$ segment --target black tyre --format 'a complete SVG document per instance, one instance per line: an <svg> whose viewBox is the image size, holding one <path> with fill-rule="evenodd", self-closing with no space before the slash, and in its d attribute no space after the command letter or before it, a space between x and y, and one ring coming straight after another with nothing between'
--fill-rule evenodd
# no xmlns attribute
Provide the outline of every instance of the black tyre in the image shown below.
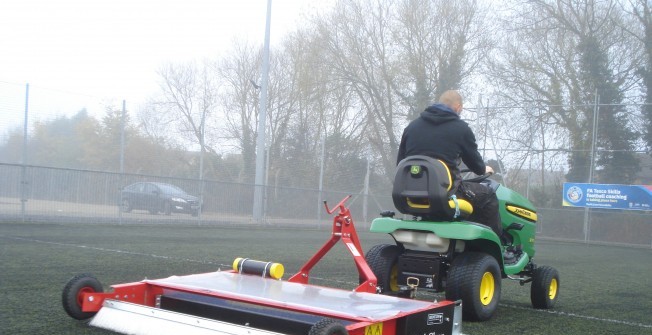
<svg viewBox="0 0 652 335"><path fill-rule="evenodd" d="M122 212L128 213L132 211L132 206L131 202L127 199L122 199L120 208Z"/></svg>
<svg viewBox="0 0 652 335"><path fill-rule="evenodd" d="M343 324L334 319L324 318L319 321L310 328L308 335L348 335L348 331L346 329Z"/></svg>
<svg viewBox="0 0 652 335"><path fill-rule="evenodd" d="M63 290L62 299L63 307L67 314L73 318L79 320L84 320L90 318L96 314L96 312L82 312L83 293L104 292L101 283L96 278L89 274L81 274L76 276L75 276L68 281Z"/></svg>
<svg viewBox="0 0 652 335"><path fill-rule="evenodd" d="M171 215L172 209L171 205L170 203L166 201L164 204L163 209L163 213L166 215Z"/></svg>
<svg viewBox="0 0 652 335"><path fill-rule="evenodd" d="M399 292L398 275L398 257L400 254L400 248L396 245L383 244L374 246L366 253L365 258L367 262L377 279L377 286L381 289L381 293L394 292Z"/></svg>
<svg viewBox="0 0 652 335"><path fill-rule="evenodd" d="M531 293L531 301L534 308L541 309L549 309L554 307L558 298L560 283L558 271L550 266L543 266L535 269L532 276Z"/></svg>
<svg viewBox="0 0 652 335"><path fill-rule="evenodd" d="M449 300L462 300L463 318L470 321L484 321L490 319L496 310L499 302L501 291L501 273L498 263L495 258L483 253L471 252L465 252L455 257L450 267L446 284L446 298Z"/></svg>

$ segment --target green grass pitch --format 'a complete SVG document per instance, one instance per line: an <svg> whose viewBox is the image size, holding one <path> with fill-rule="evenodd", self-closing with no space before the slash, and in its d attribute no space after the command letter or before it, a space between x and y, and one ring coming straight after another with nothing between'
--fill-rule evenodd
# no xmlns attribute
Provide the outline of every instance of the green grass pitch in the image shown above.
<svg viewBox="0 0 652 335"><path fill-rule="evenodd" d="M73 320L62 310L61 297L63 286L73 275L90 272L101 281L106 289L111 285L153 278L208 272L229 268L236 256L283 263L286 270L283 279L289 278L330 236L330 222L325 220L322 229L249 226L202 226L173 223L138 225L0 223L0 334L113 334L107 331L90 327L84 322ZM463 332L470 335L481 334L652 334L652 250L619 247L573 244L538 240L535 263L556 267L560 273L560 297L556 307L548 311L533 310L530 305L529 284L522 287L516 282L504 280L500 307L492 320L482 323L464 322ZM311 283L348 289L356 286L357 273L352 260L342 244L338 244L311 273ZM391 236L368 233L364 227L357 227L365 251L375 244L392 243ZM442 299L435 295L419 295L429 299Z"/></svg>

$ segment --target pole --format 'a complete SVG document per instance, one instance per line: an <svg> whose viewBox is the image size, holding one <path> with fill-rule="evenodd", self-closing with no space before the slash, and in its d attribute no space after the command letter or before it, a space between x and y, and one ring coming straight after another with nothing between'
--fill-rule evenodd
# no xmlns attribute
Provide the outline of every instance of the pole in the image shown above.
<svg viewBox="0 0 652 335"><path fill-rule="evenodd" d="M483 159L486 159L486 146L488 134L487 133L488 129L489 117L488 112L489 114L488 104L485 109L485 114L484 112L485 120L484 137L483 142L482 155ZM482 103L482 95L480 95L478 99L478 103L481 109Z"/></svg>
<svg viewBox="0 0 652 335"><path fill-rule="evenodd" d="M593 173L595 161L595 145L597 138L598 120L598 116L599 96L596 88L593 122L592 140L591 145L589 170L588 183L593 183ZM583 229L584 233L584 242L588 244L590 233L590 211L588 207L585 207L584 216L584 225Z"/></svg>
<svg viewBox="0 0 652 335"><path fill-rule="evenodd" d="M271 147L267 147L265 151L265 167L263 173L264 179L264 183L265 187L268 187L269 183L269 175L270 159ZM268 209L268 196L269 196L268 192L263 192L262 211L263 213L267 213ZM278 182L276 181L274 186L276 191L278 186Z"/></svg>
<svg viewBox="0 0 652 335"><path fill-rule="evenodd" d="M317 208L317 214L318 224L320 227L321 218L322 202L323 193L322 195L323 189L324 164L325 162L325 133L321 140L321 155L319 181L319 187L318 185L319 190Z"/></svg>
<svg viewBox="0 0 652 335"><path fill-rule="evenodd" d="M126 100L123 100L122 104L121 121L120 146L120 184L119 188L121 192L124 183L124 164L125 142L125 130L126 108ZM122 200L120 196L118 199L119 203L118 209L119 215L119 224L122 224Z"/></svg>
<svg viewBox="0 0 652 335"><path fill-rule="evenodd" d="M200 183L199 200L199 206L197 216L198 224L201 224L202 217L202 213L204 190L204 164L205 142L205 127L206 111L205 106L202 111L200 126L200 155L199 178Z"/></svg>
<svg viewBox="0 0 652 335"><path fill-rule="evenodd" d="M365 223L369 221L367 221L368 215L368 204L369 190L370 168L370 161L367 157L366 175L365 176L364 183L363 214L363 218Z"/></svg>
<svg viewBox="0 0 652 335"><path fill-rule="evenodd" d="M26 169L27 159L27 152L28 130L29 90L29 83L27 83L25 93L25 101L24 124L24 132L22 153L21 182L21 214L23 224L26 220L26 213L27 191Z"/></svg>
<svg viewBox="0 0 652 335"><path fill-rule="evenodd" d="M122 103L121 120L121 124L120 145L120 174L124 173L124 162L125 140L125 130L126 108L126 102L124 99Z"/></svg>
<svg viewBox="0 0 652 335"><path fill-rule="evenodd" d="M264 174L265 152L265 144L266 118L268 79L269 71L269 54L270 34L271 6L272 0L268 0L267 9L266 25L262 69L261 93L259 102L258 131L256 145L256 157L255 182L253 212L253 217L256 222L260 222L264 215L263 210Z"/></svg>

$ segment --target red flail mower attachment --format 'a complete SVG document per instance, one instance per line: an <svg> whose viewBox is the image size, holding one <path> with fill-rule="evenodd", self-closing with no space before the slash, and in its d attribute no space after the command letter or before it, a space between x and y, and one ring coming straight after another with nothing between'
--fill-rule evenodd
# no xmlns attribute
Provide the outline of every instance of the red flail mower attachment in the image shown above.
<svg viewBox="0 0 652 335"><path fill-rule="evenodd" d="M185 334L273 335L278 334L305 335L385 335L461 334L461 303L448 301L429 302L376 294L376 278L365 260L350 212L344 203L351 197L346 197L331 210L325 203L328 214L339 211L334 218L330 239L287 281L282 281L283 267L280 263L262 262L239 258L234 261L232 270L164 278L124 284L112 285L110 292L103 292L102 285L92 275L86 274L73 277L65 286L63 292L63 308L70 316L80 320L91 319L90 325L124 334L147 335ZM340 239L354 259L362 283L352 291L309 284L309 272Z"/></svg>

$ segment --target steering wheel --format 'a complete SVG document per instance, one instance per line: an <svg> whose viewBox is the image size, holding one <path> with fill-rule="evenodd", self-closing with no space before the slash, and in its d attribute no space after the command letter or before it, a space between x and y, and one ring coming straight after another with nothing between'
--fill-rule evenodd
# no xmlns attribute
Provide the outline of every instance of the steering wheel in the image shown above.
<svg viewBox="0 0 652 335"><path fill-rule="evenodd" d="M478 183L483 181L488 178L493 174L490 173L486 173L472 178L463 178L462 180L465 182L471 182ZM471 170L467 169L463 169L462 168L461 173L465 173L472 172Z"/></svg>

